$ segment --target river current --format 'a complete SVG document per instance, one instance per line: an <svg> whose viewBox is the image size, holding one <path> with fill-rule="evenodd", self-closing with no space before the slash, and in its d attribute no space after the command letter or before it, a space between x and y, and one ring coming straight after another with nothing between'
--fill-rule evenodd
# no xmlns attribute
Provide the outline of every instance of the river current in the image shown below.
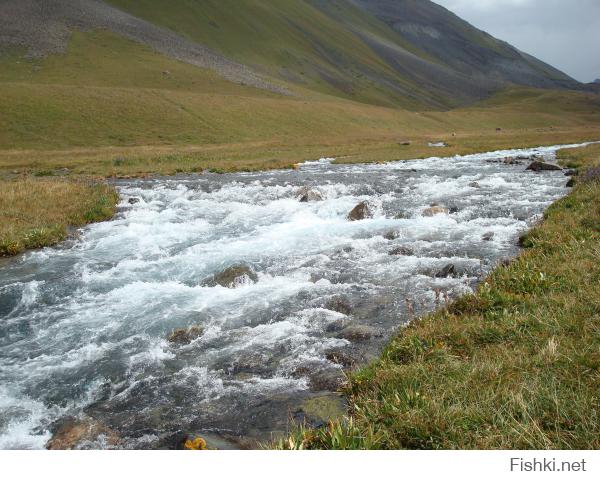
<svg viewBox="0 0 600 480"><path fill-rule="evenodd" d="M375 358L392 335L411 319L472 290L501 261L518 255L517 237L538 221L549 204L568 193L566 176L560 171L536 173L526 170L529 160L504 163L506 157L539 155L552 162L559 146L367 165L332 164L328 159L302 164L298 170L192 176L123 181L117 184L122 201L113 220L89 226L61 246L27 253L0 265L0 448L44 448L57 421L67 416L93 418L119 435L119 448L169 448L183 435L201 435L220 448L239 448L270 439L294 420L318 423L306 405L312 399L331 396L347 369ZM241 264L257 275L230 288L209 282L216 273ZM359 202L368 202L371 218L350 222L347 215ZM168 341L173 331L198 326L197 335L185 342ZM298 201L305 186L318 201ZM422 215L433 206L439 209L438 215ZM86 448L107 448L101 441Z"/></svg>

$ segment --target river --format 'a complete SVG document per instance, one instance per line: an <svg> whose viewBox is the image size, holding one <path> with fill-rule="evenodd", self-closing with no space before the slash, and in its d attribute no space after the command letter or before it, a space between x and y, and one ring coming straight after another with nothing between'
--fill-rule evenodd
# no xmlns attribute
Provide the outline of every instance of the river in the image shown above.
<svg viewBox="0 0 600 480"><path fill-rule="evenodd" d="M118 433L120 448L170 448L184 435L201 435L218 448L242 448L264 442L286 429L290 419L319 424L309 405L312 399L338 399L331 391L343 380L344 369L373 360L391 336L411 319L472 290L499 262L518 255L517 237L532 226L550 204L568 193L566 176L560 171L538 173L527 171L528 161L506 165L503 158L537 154L552 162L559 146L378 164L343 165L325 159L300 165L299 170L187 176L117 182L121 200L115 219L83 228L76 237L59 246L28 253L5 263L0 269L0 448L43 449L60 418L86 415ZM247 278L230 288L209 282L215 274L234 265L244 265L256 273L255 282ZM349 222L348 213L363 200L368 202L373 218ZM198 326L197 335L185 342L169 342L173 330ZM299 202L300 188L308 186L321 201ZM431 205L443 207L439 215L422 215ZM101 441L86 448L107 448Z"/></svg>

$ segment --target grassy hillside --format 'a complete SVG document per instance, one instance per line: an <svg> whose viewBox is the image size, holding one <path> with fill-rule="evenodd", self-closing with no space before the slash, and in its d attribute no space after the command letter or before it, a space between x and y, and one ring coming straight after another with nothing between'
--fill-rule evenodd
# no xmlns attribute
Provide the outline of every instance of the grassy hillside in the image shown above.
<svg viewBox="0 0 600 480"><path fill-rule="evenodd" d="M175 0L167 3L154 0L110 0L114 5L158 25L164 26L190 39L208 46L230 58L251 66L265 73L310 89L362 102L391 106L418 107L424 102L440 105L443 100L425 92L414 82L400 76L359 38L341 24L304 1L288 0L265 1L261 0L246 1L224 0L190 1ZM363 27L375 29L379 35L385 35L402 44L402 40L384 25L365 25L368 21L362 18ZM344 9L351 10L352 6L341 4Z"/></svg>
<svg viewBox="0 0 600 480"><path fill-rule="evenodd" d="M404 330L390 343L379 361L353 375L347 388L351 417L316 431L297 431L281 448L487 449L600 449L600 305L598 288L600 284L600 146L596 145L584 149L563 151L561 156L565 164L580 171L574 192L548 209L543 222L524 238L525 251L512 265L499 267L475 294L458 300L440 312L418 321Z"/></svg>
<svg viewBox="0 0 600 480"><path fill-rule="evenodd" d="M312 90L361 102L387 106L398 106L415 110L427 108L445 109L470 103L511 84L555 88L561 86L576 87L577 83L561 72L476 29L438 5L427 0L243 0L173 0L169 2L154 0L109 0L112 5L155 24L160 25L268 75Z"/></svg>

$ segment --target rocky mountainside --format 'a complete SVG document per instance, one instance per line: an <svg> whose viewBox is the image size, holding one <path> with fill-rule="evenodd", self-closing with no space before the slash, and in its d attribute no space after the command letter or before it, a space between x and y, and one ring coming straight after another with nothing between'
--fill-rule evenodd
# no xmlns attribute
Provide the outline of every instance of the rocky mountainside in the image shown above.
<svg viewBox="0 0 600 480"><path fill-rule="evenodd" d="M544 88L580 88L576 81L552 67L475 28L439 5L426 0L169 0L4 0L0 4L0 46L19 46L38 56L62 51L66 48L71 30L105 29L146 45L170 57L215 71L228 80L282 93L298 88L367 103L416 109L431 108L446 109L477 101L509 85L520 85Z"/></svg>

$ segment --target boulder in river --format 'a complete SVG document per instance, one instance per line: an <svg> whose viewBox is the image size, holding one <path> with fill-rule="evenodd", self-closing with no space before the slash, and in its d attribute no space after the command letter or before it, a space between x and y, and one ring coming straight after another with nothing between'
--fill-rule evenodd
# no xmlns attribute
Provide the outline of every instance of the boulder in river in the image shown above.
<svg viewBox="0 0 600 480"><path fill-rule="evenodd" d="M317 202L325 200L324 199L323 195L318 191L309 187L305 186L298 191L296 196L301 203Z"/></svg>
<svg viewBox="0 0 600 480"><path fill-rule="evenodd" d="M436 278L441 278L456 277L458 273L456 267L452 264L448 264L435 275Z"/></svg>
<svg viewBox="0 0 600 480"><path fill-rule="evenodd" d="M349 302L345 298L341 297L334 297L327 301L325 308L332 311L348 316L352 313L352 308Z"/></svg>
<svg viewBox="0 0 600 480"><path fill-rule="evenodd" d="M45 447L49 450L70 450L90 448L99 449L97 448L116 447L120 442L120 438L118 434L99 421L91 418L78 419L72 418L66 418L60 422L54 434Z"/></svg>
<svg viewBox="0 0 600 480"><path fill-rule="evenodd" d="M433 217L437 215L443 214L447 214L449 213L449 209L441 206L433 206L426 209L421 213L425 217Z"/></svg>
<svg viewBox="0 0 600 480"><path fill-rule="evenodd" d="M351 325L345 328L337 334L337 338L339 338L355 342L363 341L368 340L375 336L379 336L380 332L374 328L366 325L360 325Z"/></svg>
<svg viewBox="0 0 600 480"><path fill-rule="evenodd" d="M414 251L410 248L405 246L401 246L395 248L389 252L389 255L394 256L412 256L414 255Z"/></svg>
<svg viewBox="0 0 600 480"><path fill-rule="evenodd" d="M493 232L488 232L484 234L482 238L485 241L492 241L495 236L495 233Z"/></svg>
<svg viewBox="0 0 600 480"><path fill-rule="evenodd" d="M257 282L259 277L257 275L249 266L242 264L229 267L221 272L214 275L206 284L208 287L214 287L219 285L228 288L235 288Z"/></svg>
<svg viewBox="0 0 600 480"><path fill-rule="evenodd" d="M335 348L330 350L326 354L326 359L333 363L341 366L347 368L352 368L358 363L358 359L347 349L343 348Z"/></svg>
<svg viewBox="0 0 600 480"><path fill-rule="evenodd" d="M348 220L353 221L358 221L373 217L373 212L367 201L363 201L356 206L348 215Z"/></svg>
<svg viewBox="0 0 600 480"><path fill-rule="evenodd" d="M573 178L572 178L567 182L566 187L567 188L573 188L575 186L576 182L577 181Z"/></svg>
<svg viewBox="0 0 600 480"><path fill-rule="evenodd" d="M536 160L531 163L527 169L528 170L536 172L547 171L558 171L563 169L559 166L554 164L544 162L542 161Z"/></svg>
<svg viewBox="0 0 600 480"><path fill-rule="evenodd" d="M129 198L128 202L130 205L134 205L135 204L140 203L141 200L139 198L135 197L130 197L132 198Z"/></svg>
<svg viewBox="0 0 600 480"><path fill-rule="evenodd" d="M169 335L168 339L169 343L181 345L186 345L191 343L195 340L203 335L204 331L203 327L197 326L193 326L186 329L176 329Z"/></svg>
<svg viewBox="0 0 600 480"><path fill-rule="evenodd" d="M480 189L481 187L479 183L475 181L470 183L469 184L468 186L472 188Z"/></svg>
<svg viewBox="0 0 600 480"><path fill-rule="evenodd" d="M309 377L309 383L310 389L314 392L330 391L334 392L340 389L347 381L345 374L339 369L335 369L333 370L326 370L313 373Z"/></svg>
<svg viewBox="0 0 600 480"><path fill-rule="evenodd" d="M389 230L391 231L386 232L383 236L384 239L392 241L397 239L399 236L399 232L398 232L394 230Z"/></svg>

